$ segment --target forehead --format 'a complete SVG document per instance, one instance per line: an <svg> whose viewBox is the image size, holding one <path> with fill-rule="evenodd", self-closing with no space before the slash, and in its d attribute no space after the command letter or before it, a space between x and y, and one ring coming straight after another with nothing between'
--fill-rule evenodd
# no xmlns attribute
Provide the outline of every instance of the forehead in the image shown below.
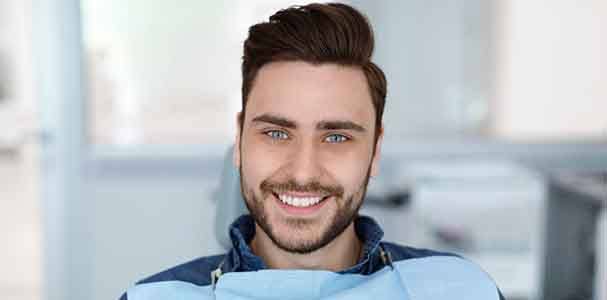
<svg viewBox="0 0 607 300"><path fill-rule="evenodd" d="M364 72L359 68L329 64L314 65L304 62L274 62L264 66L259 70L248 98L246 113L248 120L257 115L267 113L277 114L293 120L303 125L311 125L322 120L335 119L357 121L362 125L371 129L375 119L375 113Z"/></svg>

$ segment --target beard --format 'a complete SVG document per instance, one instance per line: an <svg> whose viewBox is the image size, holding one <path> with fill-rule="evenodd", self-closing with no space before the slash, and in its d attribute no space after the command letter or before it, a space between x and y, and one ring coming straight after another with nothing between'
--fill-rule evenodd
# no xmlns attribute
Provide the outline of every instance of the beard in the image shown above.
<svg viewBox="0 0 607 300"><path fill-rule="evenodd" d="M277 247L286 252L301 254L311 253L324 247L344 232L357 216L365 195L370 176L371 165L369 165L363 182L355 192L349 195L344 195L344 188L340 185L325 185L317 181L312 181L302 185L298 184L295 180L289 179L281 182L268 179L262 181L258 189L261 192L257 193L248 184L242 173L242 168L239 169L242 195L249 212L255 221ZM278 220L270 220L269 212L265 205L274 205L266 201L274 201L273 194L288 191L306 192L330 195L334 199L326 199L322 201L335 201L337 208L332 217L327 220L314 220L294 217ZM288 229L288 234L284 231L280 233L277 228L282 225ZM280 221L284 224L274 224Z"/></svg>

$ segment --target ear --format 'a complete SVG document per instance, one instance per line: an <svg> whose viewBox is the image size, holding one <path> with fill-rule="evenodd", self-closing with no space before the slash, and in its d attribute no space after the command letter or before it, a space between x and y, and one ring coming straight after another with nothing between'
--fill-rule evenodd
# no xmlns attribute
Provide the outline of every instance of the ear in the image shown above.
<svg viewBox="0 0 607 300"><path fill-rule="evenodd" d="M377 176L379 173L379 164L381 153L381 149L383 138L384 128L382 123L382 127L380 128L378 137L375 146L375 151L372 159L371 166L370 176L373 177Z"/></svg>
<svg viewBox="0 0 607 300"><path fill-rule="evenodd" d="M241 122L245 122L243 118L244 116L242 112L240 112L236 114L236 131L235 142L233 150L233 163L236 168L239 168L241 163L240 151L241 129Z"/></svg>

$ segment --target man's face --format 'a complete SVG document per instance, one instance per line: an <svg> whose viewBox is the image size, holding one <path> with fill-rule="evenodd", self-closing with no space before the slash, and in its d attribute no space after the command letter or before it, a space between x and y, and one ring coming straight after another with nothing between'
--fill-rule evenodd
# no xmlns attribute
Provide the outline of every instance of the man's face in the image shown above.
<svg viewBox="0 0 607 300"><path fill-rule="evenodd" d="M376 174L381 136L377 141L377 148L374 155L375 139L375 113L364 73L360 69L329 64L313 65L303 62L275 62L266 65L259 70L248 99L242 130L237 136L234 161L240 170L242 192L248 208L256 222L278 247L289 252L309 253L325 246L345 230L351 223L362 203L370 175Z"/></svg>

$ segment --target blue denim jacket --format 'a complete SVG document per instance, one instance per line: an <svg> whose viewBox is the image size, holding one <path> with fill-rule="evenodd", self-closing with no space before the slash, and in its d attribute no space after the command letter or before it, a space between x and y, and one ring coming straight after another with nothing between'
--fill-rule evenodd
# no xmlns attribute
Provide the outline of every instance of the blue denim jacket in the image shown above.
<svg viewBox="0 0 607 300"><path fill-rule="evenodd" d="M231 272L241 272L262 270L268 268L260 257L254 254L248 245L255 235L255 226L253 218L247 214L236 219L230 227L230 236L233 246L226 254L198 258L194 260L169 269L137 282L136 285L164 281L181 281L203 286L213 284L213 276L220 270L219 274ZM368 275L376 272L392 262L416 258L422 258L432 256L454 256L453 254L401 246L393 243L381 241L384 232L372 218L360 215L355 221L355 230L359 238L363 243L363 253L360 260L357 264L337 273L346 274L355 274ZM121 296L120 300L127 300L126 293ZM500 292L500 298L503 299Z"/></svg>

